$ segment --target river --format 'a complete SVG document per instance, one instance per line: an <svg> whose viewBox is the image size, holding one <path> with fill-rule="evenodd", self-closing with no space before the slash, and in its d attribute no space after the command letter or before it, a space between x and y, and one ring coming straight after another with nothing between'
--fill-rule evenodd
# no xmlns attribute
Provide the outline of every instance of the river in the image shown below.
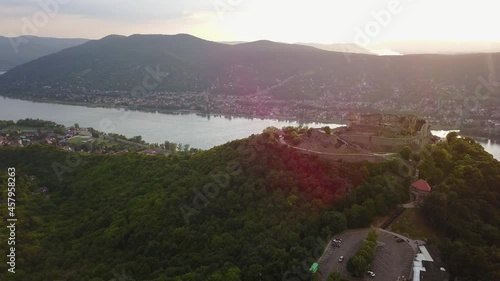
<svg viewBox="0 0 500 281"><path fill-rule="evenodd" d="M484 138L480 138L480 137L476 138L472 137L474 139L485 148L486 151L493 155L496 159L500 160L500 141L491 139ZM444 138L445 138L447 134L452 131L443 130L439 130L437 131L432 131L433 134L439 137ZM456 133L459 130L455 130Z"/></svg>
<svg viewBox="0 0 500 281"><path fill-rule="evenodd" d="M245 138L253 134L261 133L266 127L273 126L280 128L284 126L299 126L297 122L253 118L212 116L208 118L193 113L187 114L164 114L133 111L126 111L122 109L100 108L33 102L0 97L0 120L16 120L28 118L48 120L67 126L71 126L77 123L82 127L91 127L106 133L116 133L131 137L140 135L146 141L150 143L162 143L166 140L177 143L187 144L195 148L208 149L236 139ZM314 126L325 126L328 124L308 123L303 125Z"/></svg>
<svg viewBox="0 0 500 281"><path fill-rule="evenodd" d="M152 143L162 143L166 140L177 143L188 144L192 147L206 149L237 139L245 138L253 134L261 133L263 129L272 126L280 128L284 126L298 126L298 122L251 118L213 116L209 118L192 113L186 114L164 114L133 111L127 111L120 109L100 108L33 102L0 97L0 120L17 120L27 118L49 120L69 127L77 123L83 127L91 127L107 133L116 133L131 137L139 135L146 141ZM500 143L492 140L477 139L488 152L494 155L496 159L500 159ZM308 123L303 125L318 127L328 125L333 128L342 125L336 124ZM449 131L433 131L433 134L444 138Z"/></svg>

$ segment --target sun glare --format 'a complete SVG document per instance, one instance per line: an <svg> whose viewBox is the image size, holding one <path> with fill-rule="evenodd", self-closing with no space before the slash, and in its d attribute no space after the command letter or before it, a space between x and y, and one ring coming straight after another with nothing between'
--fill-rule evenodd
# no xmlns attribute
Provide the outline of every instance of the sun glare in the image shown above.
<svg viewBox="0 0 500 281"><path fill-rule="evenodd" d="M500 7L500 3L489 1L462 2L447 0L440 1L384 0L371 1L371 3L362 5L360 1L310 1L306 4L296 1L275 1L269 3L258 0L232 7L223 13L223 19L216 16L212 17L213 22L209 24L214 30L208 35L217 37L217 34L229 35L236 40L249 40L266 39L285 42L316 42L320 43L355 42L359 30L370 35L371 43L376 43L383 41L421 40L456 41L495 41L500 39L494 28L499 25L496 13Z"/></svg>

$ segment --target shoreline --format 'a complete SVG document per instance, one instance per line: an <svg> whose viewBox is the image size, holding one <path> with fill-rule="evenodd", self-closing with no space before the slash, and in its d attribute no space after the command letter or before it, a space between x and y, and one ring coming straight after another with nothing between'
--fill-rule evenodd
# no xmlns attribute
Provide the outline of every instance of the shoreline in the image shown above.
<svg viewBox="0 0 500 281"><path fill-rule="evenodd" d="M27 101L30 102L52 104L75 106L94 108L116 109L117 110L133 111L145 113L154 113L171 115L194 114L204 116L216 117L233 118L258 119L263 120L274 120L282 122L295 122L300 124L309 123L315 123L329 125L329 124L340 125L346 125L346 122L342 120L324 120L308 119L300 120L292 117L280 116L254 116L242 114L211 113L201 112L203 111L185 109L179 110L161 110L145 108L132 108L129 106L118 106L106 104L99 104L80 102L71 102L52 100L34 99L14 98L9 96L5 96L0 94L0 96L7 99Z"/></svg>
<svg viewBox="0 0 500 281"><path fill-rule="evenodd" d="M8 97L4 97L3 106L9 105L6 110L26 107L27 108L42 108L46 109L39 114L31 114L27 112L13 115L9 114L3 114L4 120L13 120L17 121L30 117L34 119L46 117L45 120L52 120L50 111L65 112L69 113L74 111L83 112L93 112L96 114L123 114L125 110L137 111L134 116L148 119L177 118L182 120L187 119L189 120L193 118L200 121L218 124L228 122L228 127L235 126L230 124L233 119L236 125L241 122L248 125L255 123L260 127L265 128L271 126L279 127L297 126L301 124L306 125L312 128L317 128L329 125L333 128L344 126L341 122L335 122L335 120L330 120L334 124L316 120L306 121L302 120L298 121L294 118L288 118L280 116L258 117L239 114L219 114L211 113L208 115L198 111L186 111L182 110L172 111L164 111L149 115L144 113L156 113L156 110L141 110L107 105L61 102L38 100L19 99ZM214 146L222 144L219 140L216 135L208 135L206 140L200 141L199 140L171 134L172 133L164 133L162 134L150 134L151 138L146 140L151 143L163 142L165 139L180 143L187 143L196 148L208 149L212 147L205 142L213 142ZM485 148L490 147L490 153L500 156L499 151L500 140L472 134L458 134L461 136L467 136L473 138ZM432 127L433 135L444 138L450 130L446 130L439 126L435 126L443 131L440 131ZM139 134L135 132L130 132L126 126L121 133L129 138ZM54 107L49 105L57 104L71 106L80 106L79 108L61 107ZM67 118L62 117L52 121L63 124ZM224 133L225 128L218 125L216 127ZM235 139L247 137L247 135L239 135ZM261 133L262 129L255 132ZM103 110L97 110L97 108L103 108ZM118 109L116 110L107 110L105 109ZM139 133L142 137L145 134ZM213 121L208 120L213 117ZM48 114L42 112L48 112Z"/></svg>
<svg viewBox="0 0 500 281"><path fill-rule="evenodd" d="M209 113L202 112L198 110L191 110L187 109L177 110L160 110L148 108L132 108L129 106L118 106L107 104L97 104L81 102L71 102L52 100L15 98L8 96L0 95L0 97L8 99L26 101L30 102L51 104L86 107L91 108L97 108L112 109L128 111L134 111L144 113L174 115L195 114L199 116L211 118L209 117L239 118L251 119L268 120L272 120L291 123L296 121L299 125L315 123L321 125L346 125L345 120L326 120L306 119L302 120L291 117L283 116L254 116L242 114ZM431 124L431 130L436 131L458 131L459 135L485 141L489 140L500 141L500 138L492 137L487 137L479 135L473 135L465 133L461 133L459 128L455 128L450 126L435 124Z"/></svg>
<svg viewBox="0 0 500 281"><path fill-rule="evenodd" d="M500 137L494 137L476 136L468 134L467 133L463 134L459 132L459 135L463 137L466 137L474 139L480 141L487 142L489 141L500 142Z"/></svg>

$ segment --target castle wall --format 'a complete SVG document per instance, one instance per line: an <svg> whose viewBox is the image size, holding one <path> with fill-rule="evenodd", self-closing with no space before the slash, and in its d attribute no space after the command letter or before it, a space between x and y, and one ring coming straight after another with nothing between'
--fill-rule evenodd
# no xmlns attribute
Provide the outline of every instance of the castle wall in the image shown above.
<svg viewBox="0 0 500 281"><path fill-rule="evenodd" d="M380 114L364 114L366 115L361 115L359 118L359 123L362 124L380 125L382 122L382 115Z"/></svg>
<svg viewBox="0 0 500 281"><path fill-rule="evenodd" d="M384 137L372 136L371 139L371 144L375 146L410 146L416 144L418 145L420 141L420 137L402 138L390 138Z"/></svg>
<svg viewBox="0 0 500 281"><path fill-rule="evenodd" d="M390 138L377 136L363 135L341 135L340 138L355 146L360 146L364 148L370 149L374 151L398 151L407 146L414 148L419 148L425 141L425 135L419 135L414 137L398 138Z"/></svg>
<svg viewBox="0 0 500 281"><path fill-rule="evenodd" d="M351 144L361 146L365 148L371 148L370 135L353 135L343 134L345 135L341 135L340 138Z"/></svg>
<svg viewBox="0 0 500 281"><path fill-rule="evenodd" d="M414 115L405 115L383 114L367 114L359 116L359 121L351 123L349 127L353 127L354 124L372 126L380 126L390 128L397 132L402 130L407 131L413 134L420 130L423 120Z"/></svg>
<svg viewBox="0 0 500 281"><path fill-rule="evenodd" d="M357 124L356 124L352 126L352 128L354 131L372 134L377 134L378 132L383 130L383 127L375 125Z"/></svg>
<svg viewBox="0 0 500 281"><path fill-rule="evenodd" d="M385 158L381 156L370 155L366 154L335 154L337 155L329 154L316 154L311 152L301 151L301 153L312 154L318 155L319 157L320 158L332 161L356 162L361 162L366 161L372 163L380 163L385 161Z"/></svg>

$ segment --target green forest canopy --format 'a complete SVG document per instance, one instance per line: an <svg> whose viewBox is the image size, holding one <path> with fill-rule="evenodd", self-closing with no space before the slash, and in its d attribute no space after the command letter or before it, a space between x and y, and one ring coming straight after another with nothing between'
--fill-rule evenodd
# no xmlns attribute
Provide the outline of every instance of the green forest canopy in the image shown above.
<svg viewBox="0 0 500 281"><path fill-rule="evenodd" d="M384 215L399 204L408 200L409 179L398 176L398 164L394 161L381 164L327 162L278 145L273 132L267 132L192 155L149 156L132 153L114 156L70 153L46 146L31 146L24 148L0 148L1 170L13 165L17 172L17 216L22 219L17 232L19 243L15 280L120 280L119 275L128 280L262 280L266 281L281 280L285 273L298 278L306 274L318 243L349 227L367 227L375 215ZM498 162L469 140L453 139L454 144L440 144L437 149L448 149L451 159L445 163L428 160L443 169L442 174L426 168L431 162L422 161L421 171L436 184L453 168L445 165L460 165L453 157L477 159L481 164L474 164L475 170L455 175L455 180L463 179L472 172L483 174L478 187L497 199L500 170ZM497 218L487 222L498 231L498 205L490 204L488 214L496 214ZM499 241L484 239L471 245L489 253L496 248L486 249L483 243ZM495 261L494 256L486 255L482 258L486 267L492 269ZM459 228L449 234L450 240L460 238L465 229ZM51 167L55 165L65 168L60 181ZM30 193L40 186L50 188L47 195ZM4 262L0 266L0 279L6 279L6 266ZM480 209L472 209L470 214L479 216ZM443 156L440 152L433 153L431 158ZM2 172L0 180L5 183L6 175ZM6 232L1 232L1 240L5 241ZM464 277L470 272L456 272ZM1 212L5 219L6 207ZM0 195L5 199L5 189Z"/></svg>
<svg viewBox="0 0 500 281"><path fill-rule="evenodd" d="M433 147L428 157L421 163L420 170L423 176L427 178L434 188L425 202L422 210L425 216L436 230L443 232L448 239L441 244L441 251L452 275L458 277L462 280L500 280L500 163L484 150L480 145L470 138L459 138L456 133L449 133L446 142L441 142Z"/></svg>

